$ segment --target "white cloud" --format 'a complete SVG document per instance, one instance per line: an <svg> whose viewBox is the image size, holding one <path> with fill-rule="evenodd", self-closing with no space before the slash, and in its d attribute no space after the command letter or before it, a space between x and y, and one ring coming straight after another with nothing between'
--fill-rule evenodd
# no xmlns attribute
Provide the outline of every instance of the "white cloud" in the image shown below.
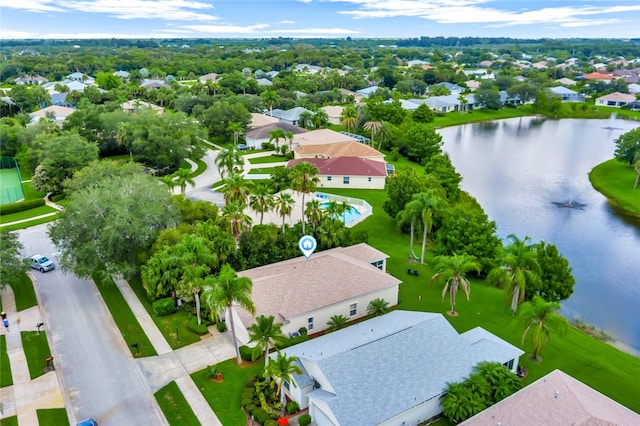
<svg viewBox="0 0 640 426"><path fill-rule="evenodd" d="M82 12L95 13L103 13L121 19L159 19L168 20L197 21L209 21L218 19L217 17L203 13L196 12L193 10L209 10L214 8L211 4L196 1L174 0L99 0L93 1L68 0L57 3L65 7Z"/></svg>
<svg viewBox="0 0 640 426"><path fill-rule="evenodd" d="M273 30L268 31L269 33L280 34L293 34L302 35L306 34L319 36L324 35L353 34L358 34L358 31L340 28L304 28L300 29Z"/></svg>
<svg viewBox="0 0 640 426"><path fill-rule="evenodd" d="M58 7L53 1L49 0L3 0L0 4L0 8L3 7L14 9L30 11L31 12L43 12L62 11L64 10Z"/></svg>
<svg viewBox="0 0 640 426"><path fill-rule="evenodd" d="M276 22L276 24L295 24L296 22L297 21L288 20L284 20L282 21Z"/></svg>
<svg viewBox="0 0 640 426"><path fill-rule="evenodd" d="M250 26L226 25L191 25L182 27L195 32L205 34L257 34L259 30L269 27L267 24L258 24Z"/></svg>
<svg viewBox="0 0 640 426"><path fill-rule="evenodd" d="M0 39L22 39L37 38L37 33L21 31L6 29L4 27L0 33Z"/></svg>

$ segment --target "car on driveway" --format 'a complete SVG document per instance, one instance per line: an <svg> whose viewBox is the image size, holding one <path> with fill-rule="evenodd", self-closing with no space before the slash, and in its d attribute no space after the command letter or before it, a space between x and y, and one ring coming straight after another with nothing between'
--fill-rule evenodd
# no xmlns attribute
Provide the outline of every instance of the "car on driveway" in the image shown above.
<svg viewBox="0 0 640 426"><path fill-rule="evenodd" d="M251 148L248 145L244 144L238 144L237 146L238 150L243 151L249 150Z"/></svg>
<svg viewBox="0 0 640 426"><path fill-rule="evenodd" d="M81 421L76 424L76 426L98 426L98 423L94 420L90 418Z"/></svg>
<svg viewBox="0 0 640 426"><path fill-rule="evenodd" d="M27 260L31 268L39 270L42 272L46 272L55 269L55 263L49 259L45 256L37 254L38 255L33 255L27 258Z"/></svg>

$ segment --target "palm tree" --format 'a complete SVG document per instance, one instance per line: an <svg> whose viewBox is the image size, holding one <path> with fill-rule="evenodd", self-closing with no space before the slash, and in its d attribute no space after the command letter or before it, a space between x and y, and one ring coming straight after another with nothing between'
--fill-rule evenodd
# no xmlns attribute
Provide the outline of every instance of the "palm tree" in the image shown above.
<svg viewBox="0 0 640 426"><path fill-rule="evenodd" d="M415 225L421 215L421 211L416 208L417 204L410 205L410 202L405 205L405 209L397 213L396 220L396 224L398 228L402 228L404 225L409 224L410 226L410 250L409 259L416 259L418 258L414 253L413 247L414 243Z"/></svg>
<svg viewBox="0 0 640 426"><path fill-rule="evenodd" d="M244 179L242 175L235 173L223 180L224 186L222 190L225 202L226 203L237 203L246 207L253 186L253 182Z"/></svg>
<svg viewBox="0 0 640 426"><path fill-rule="evenodd" d="M487 280L500 286L505 286L508 300L514 316L516 315L518 304L525 300L525 294L527 287L534 289L540 284L540 268L535 245L529 243L531 237L526 237L522 240L518 239L513 233L506 238L511 241L511 244L505 248L501 266L493 269L488 275Z"/></svg>
<svg viewBox="0 0 640 426"><path fill-rule="evenodd" d="M377 298L370 301L367 307L367 314L373 317L382 316L390 311L389 307L389 303L385 300L381 298Z"/></svg>
<svg viewBox="0 0 640 426"><path fill-rule="evenodd" d="M298 120L298 124L300 127L307 128L311 126L312 125L313 113L309 111L303 111L300 115Z"/></svg>
<svg viewBox="0 0 640 426"><path fill-rule="evenodd" d="M196 183L194 179L192 178L192 174L190 170L185 168L180 168L175 172L171 175L171 179L176 185L180 187L182 196L184 196L186 192L186 188L187 184L188 184L194 187Z"/></svg>
<svg viewBox="0 0 640 426"><path fill-rule="evenodd" d="M249 205L256 213L260 213L260 225L264 224L263 223L263 217L265 212L269 212L274 206L274 199L273 194L271 194L269 186L266 184L262 183L255 186L253 192L250 196L249 201Z"/></svg>
<svg viewBox="0 0 640 426"><path fill-rule="evenodd" d="M238 122L230 122L226 130L233 134L233 139L234 145L237 145L240 134L242 134L243 128L243 127L242 123Z"/></svg>
<svg viewBox="0 0 640 426"><path fill-rule="evenodd" d="M285 139L286 139L286 134L284 130L279 128L269 131L270 138L269 139L269 143L273 142L275 147L275 151L278 152L279 144L280 140Z"/></svg>
<svg viewBox="0 0 640 426"><path fill-rule="evenodd" d="M481 269L480 263L475 260L475 257L465 254L460 255L455 254L452 256L438 256L435 268L436 272L431 278L431 282L438 281L444 281L445 283L442 294L442 300L444 300L445 295L448 291L450 295L451 309L449 312L452 316L456 314L455 307L455 301L458 290L461 288L465 294L468 301L470 296L470 282L465 276L467 272L474 270L479 273Z"/></svg>
<svg viewBox="0 0 640 426"><path fill-rule="evenodd" d="M228 232L230 232L234 239L236 247L238 246L240 236L247 227L251 226L251 218L244 213L245 206L234 202L227 204L222 208L222 214L223 220L225 220L227 224Z"/></svg>
<svg viewBox="0 0 640 426"><path fill-rule="evenodd" d="M433 212L439 210L442 206L446 205L446 201L442 198L436 195L435 191L430 189L424 192L413 195L412 200L406 205L405 209L416 212L419 212L423 231L421 256L420 260L423 265L426 248L426 242L433 225Z"/></svg>
<svg viewBox="0 0 640 426"><path fill-rule="evenodd" d="M213 285L204 291L202 297L206 304L213 310L220 313L226 310L228 314L238 364L242 364L242 359L239 352L233 316L233 305L235 304L247 310L253 315L255 312L255 307L251 298L252 282L250 278L238 276L235 270L228 264L224 264L221 269L218 275L214 280Z"/></svg>
<svg viewBox="0 0 640 426"><path fill-rule="evenodd" d="M288 131L286 132L285 133L285 137L287 141L288 139L289 145L289 152L293 151L292 150L292 146L294 137L294 133L292 131Z"/></svg>
<svg viewBox="0 0 640 426"><path fill-rule="evenodd" d="M525 324L521 345L523 344L528 333L531 332L530 339L532 346L532 351L531 358L535 361L540 361L540 354L549 339L551 331L556 330L564 332L567 325L567 320L556 312L560 309L560 304L556 302L548 302L536 294L531 301L523 304L520 309L519 320Z"/></svg>
<svg viewBox="0 0 640 426"><path fill-rule="evenodd" d="M319 110L315 112L312 118L312 124L313 124L315 128L319 128L323 127L329 122L329 118L327 113L324 110L320 109Z"/></svg>
<svg viewBox="0 0 640 426"><path fill-rule="evenodd" d="M267 90L263 92L262 92L260 96L265 104L269 110L269 115L272 116L272 110L273 106L277 101L278 103L279 96L278 96L276 91L274 90Z"/></svg>
<svg viewBox="0 0 640 426"><path fill-rule="evenodd" d="M461 115L465 112L465 107L467 104L468 103L466 97L461 93L457 98L457 99L459 103L459 111Z"/></svg>
<svg viewBox="0 0 640 426"><path fill-rule="evenodd" d="M312 228L315 230L317 225L323 218L324 212L320 206L320 201L315 199L308 202L305 210L305 214Z"/></svg>
<svg viewBox="0 0 640 426"><path fill-rule="evenodd" d="M218 154L215 160L216 165L220 168L221 176L230 175L235 171L236 166L241 166L244 164L244 160L240 152L235 145L234 145L226 149L222 149Z"/></svg>
<svg viewBox="0 0 640 426"><path fill-rule="evenodd" d="M340 216L344 211L341 204L334 200L328 202L325 209L327 216L333 219L340 217Z"/></svg>
<svg viewBox="0 0 640 426"><path fill-rule="evenodd" d="M341 125L347 128L347 131L351 132L355 130L359 121L359 117L358 112L355 107L350 105L344 108L341 114Z"/></svg>
<svg viewBox="0 0 640 426"><path fill-rule="evenodd" d="M171 247L168 247L155 253L141 268L141 273L142 283L150 299L154 300L168 296L177 286L180 280L180 269L176 267L174 260L171 254Z"/></svg>
<svg viewBox="0 0 640 426"><path fill-rule="evenodd" d="M332 315L327 323L328 329L329 331L333 331L338 330L344 327L349 320L345 315L340 314L338 315Z"/></svg>
<svg viewBox="0 0 640 426"><path fill-rule="evenodd" d="M274 316L265 317L264 315L256 316L256 322L247 328L249 334L250 342L254 342L256 343L254 355L254 360L260 354L264 353L265 359L265 367L268 367L268 355L270 347L278 343L282 343L286 340L286 336L282 332L282 324L274 322Z"/></svg>
<svg viewBox="0 0 640 426"><path fill-rule="evenodd" d="M126 148L129 152L131 161L133 161L132 154L132 144L131 144L133 136L130 128L127 123L120 123L117 129L116 137L116 141L117 145Z"/></svg>
<svg viewBox="0 0 640 426"><path fill-rule="evenodd" d="M282 217L282 232L284 232L285 226L285 221L286 217L291 215L295 202L291 194L285 192L281 192L275 197L274 202L276 212Z"/></svg>
<svg viewBox="0 0 640 426"><path fill-rule="evenodd" d="M292 178L291 187L296 191L302 193L302 231L305 235L305 195L308 193L312 193L316 188L320 181L317 175L319 171L316 166L306 161L303 161L296 164L292 167Z"/></svg>
<svg viewBox="0 0 640 426"><path fill-rule="evenodd" d="M286 382L296 387L295 381L293 381L293 374L303 374L303 371L297 363L297 358L294 356L288 356L278 351L276 356L265 368L265 377L270 377L276 380L277 386L277 392L280 396L283 413L285 408L285 404L284 383Z"/></svg>
<svg viewBox="0 0 640 426"><path fill-rule="evenodd" d="M383 126L382 122L378 121L368 121L363 125L364 129L372 131L371 132L371 139L370 144L372 147L376 144L374 142L375 140L375 136L376 134Z"/></svg>

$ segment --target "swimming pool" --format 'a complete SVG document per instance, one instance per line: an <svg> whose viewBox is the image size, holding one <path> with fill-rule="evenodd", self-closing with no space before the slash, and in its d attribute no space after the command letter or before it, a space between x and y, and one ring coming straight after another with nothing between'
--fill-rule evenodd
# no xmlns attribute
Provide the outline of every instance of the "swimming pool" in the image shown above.
<svg viewBox="0 0 640 426"><path fill-rule="evenodd" d="M350 207L352 208L341 215L334 215L335 218L338 218L346 224L350 223L357 219L361 214L359 210L358 210L353 206ZM324 202L320 204L320 208L324 210L327 209L330 204L329 202Z"/></svg>

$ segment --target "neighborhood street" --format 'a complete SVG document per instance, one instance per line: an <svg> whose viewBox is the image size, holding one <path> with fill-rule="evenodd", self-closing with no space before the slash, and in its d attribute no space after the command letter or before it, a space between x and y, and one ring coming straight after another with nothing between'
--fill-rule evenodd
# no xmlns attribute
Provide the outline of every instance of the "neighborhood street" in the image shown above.
<svg viewBox="0 0 640 426"><path fill-rule="evenodd" d="M161 425L167 423L157 404L147 383L125 345L133 342L124 342L93 282L63 273L59 268L46 273L33 270L44 316L45 328L48 334L55 366L62 377L63 385L67 392L63 392L68 410L73 418L69 419L72 424L87 417L93 417L101 426L138 424ZM42 254L58 262L55 247L46 234L47 223L19 231L20 240L24 246L24 255Z"/></svg>

